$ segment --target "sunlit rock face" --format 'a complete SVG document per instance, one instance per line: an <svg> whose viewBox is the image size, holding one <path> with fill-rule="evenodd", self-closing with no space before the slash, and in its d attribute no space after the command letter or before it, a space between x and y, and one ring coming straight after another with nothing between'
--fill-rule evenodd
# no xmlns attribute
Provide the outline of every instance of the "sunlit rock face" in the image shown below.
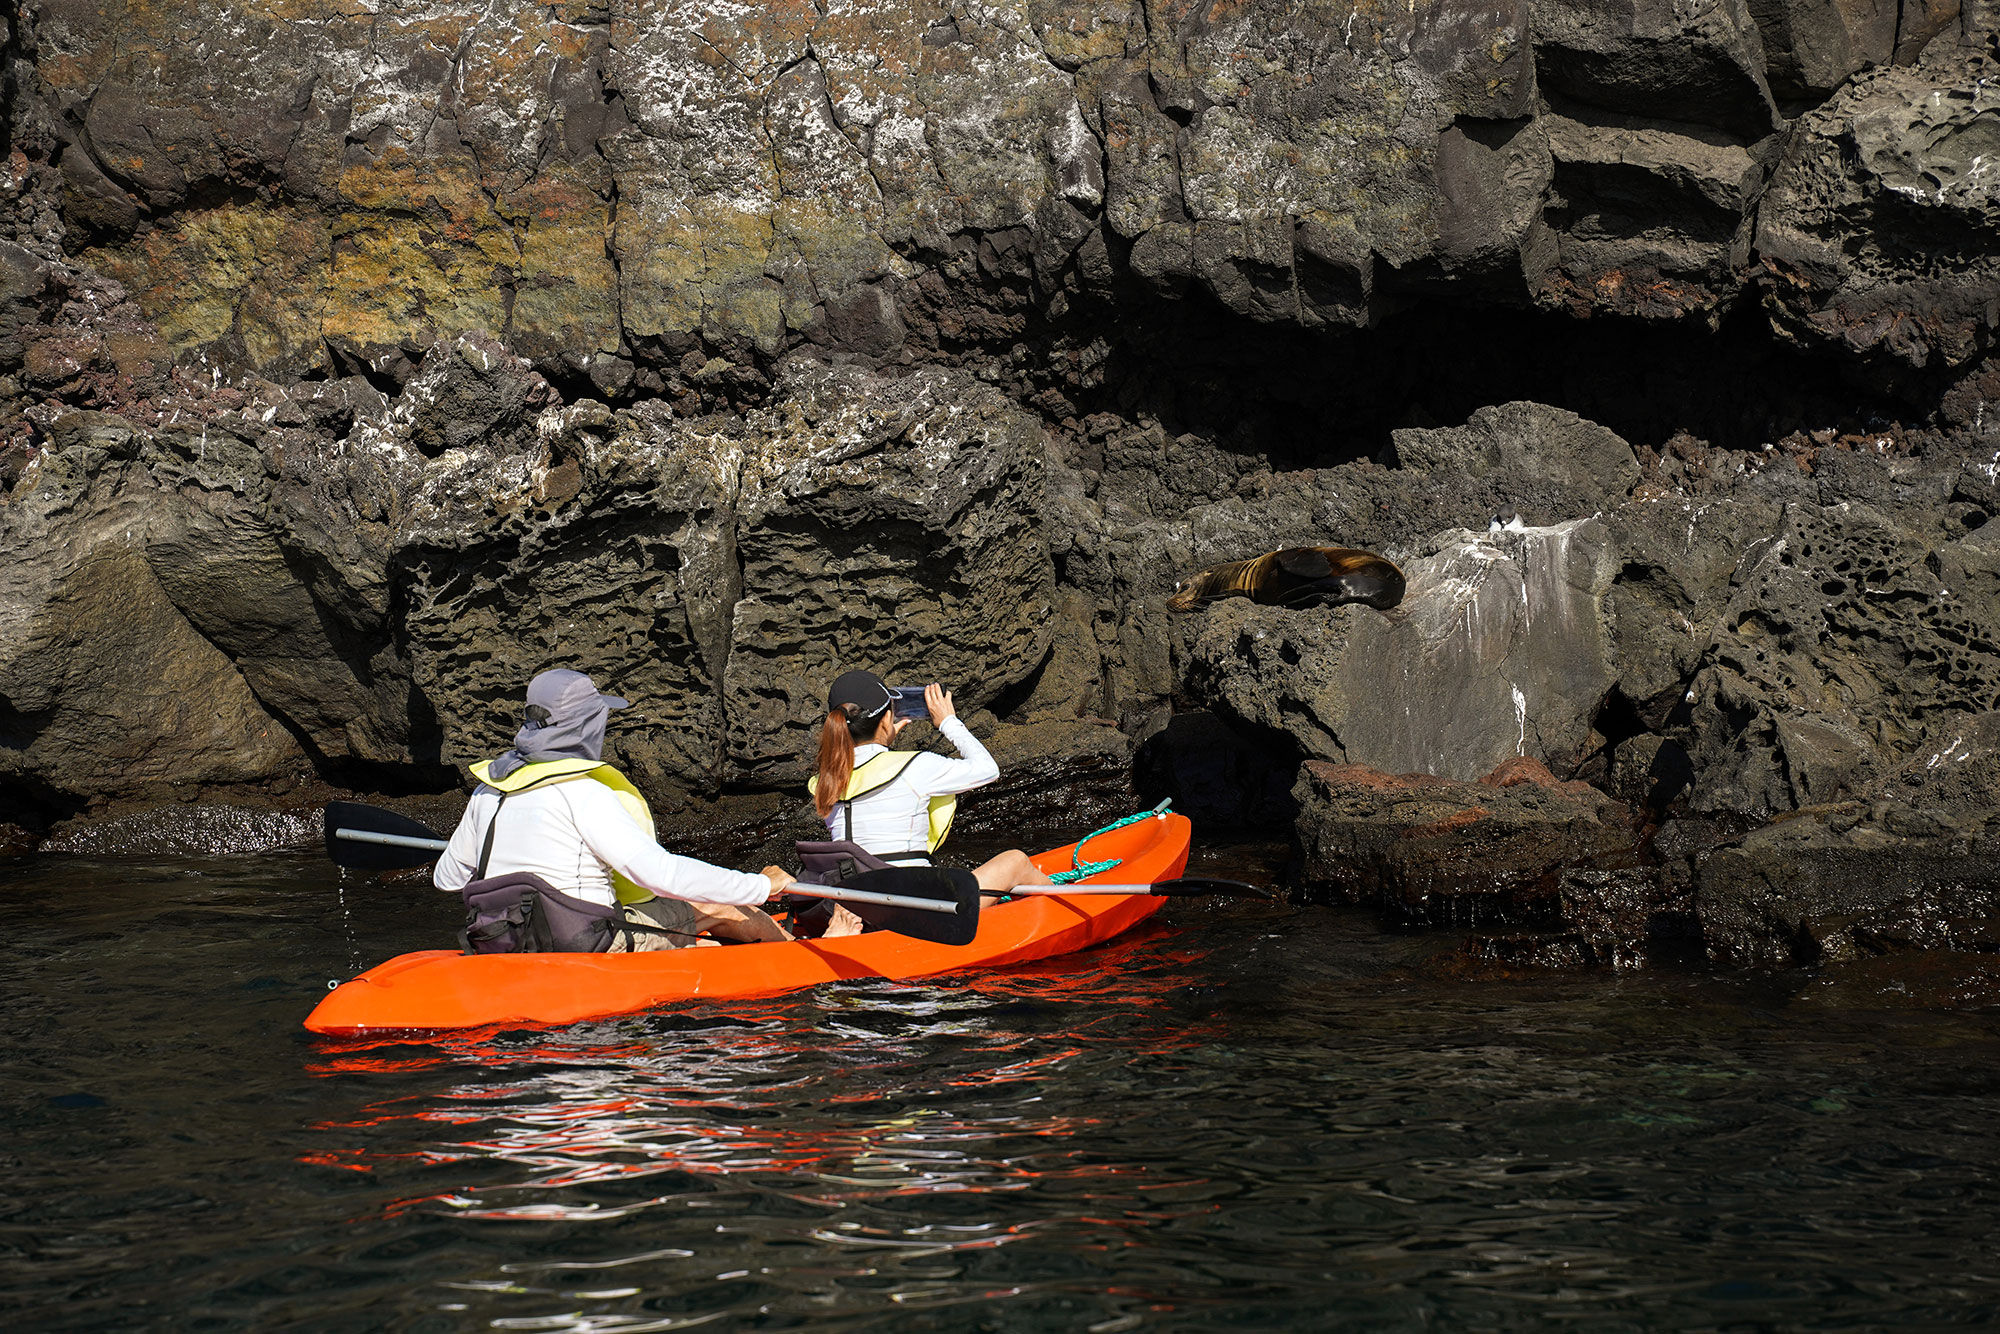
<svg viewBox="0 0 2000 1334"><path fill-rule="evenodd" d="M60 562L14 560L0 607L10 626L0 679L26 740L0 752L18 772L62 789L140 796L166 785L265 780L311 756L344 775L472 762L508 744L526 679L552 661L584 669L637 704L612 733L619 756L662 793L803 778L830 678L852 663L961 683L960 706L976 711L1043 664L1055 633L1053 568L1041 530L1040 432L997 393L948 372L924 371L892 381L803 361L782 374L774 406L700 428L658 413L558 407L541 376L494 345L464 338L436 349L393 403L357 381L334 382L188 430L143 434L94 414L73 414L0 530L9 552L62 551ZM130 709L140 726L102 726Z"/></svg>
<svg viewBox="0 0 2000 1334"><path fill-rule="evenodd" d="M1789 334L1919 365L1966 360L1993 280L1958 267L1941 316L1927 254L1982 221L1983 62L1955 5L1904 7L1441 0L1389 10L1346 3L1024 0L949 10L897 0L414 6L97 5L51 0L31 7L34 120L56 169L69 252L125 286L174 353L199 365L276 377L367 369L403 376L435 339L484 329L545 371L613 394L686 392L710 354L733 347L772 357L801 342L882 359L1021 337L1054 293L1106 295L1127 281L1173 297L1202 295L1249 319L1301 329L1367 326L1414 297L1439 293L1649 319L1716 318L1734 304L1767 302ZM1929 243L1840 260L1841 237L1906 233Z"/></svg>

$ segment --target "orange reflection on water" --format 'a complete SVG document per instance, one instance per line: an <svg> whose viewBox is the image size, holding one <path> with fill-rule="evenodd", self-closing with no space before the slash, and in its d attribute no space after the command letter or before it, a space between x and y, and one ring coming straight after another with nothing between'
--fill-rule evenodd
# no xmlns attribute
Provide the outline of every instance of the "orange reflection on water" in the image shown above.
<svg viewBox="0 0 2000 1334"><path fill-rule="evenodd" d="M1203 951L1123 942L1089 954L921 985L884 983L683 1013L676 1020L717 1025L630 1040L630 1018L614 1036L600 1024L499 1041L462 1035L432 1041L434 1056L386 1055L376 1043L329 1048L313 1070L328 1077L472 1069L486 1079L372 1104L351 1118L316 1128L351 1143L300 1160L347 1170L474 1167L460 1183L397 1198L383 1206L388 1215L427 1210L483 1219L606 1219L677 1201L683 1208L717 1205L718 1180L829 1212L900 1197L948 1194L1004 1195L1042 1187L1088 1208L1090 1220L1131 1225L1183 1215L1146 1197L1157 1188L1203 1185L1159 1164L1090 1162L1097 1117L1046 1111L1038 1088L1069 1075L1087 1081L1140 1055L1179 1052L1221 1036L1213 1019L1176 1023L1164 1000L1199 981ZM894 1244L952 1248L997 1245L1037 1224L993 1222L957 1235L898 1239ZM811 1233L833 1242L890 1245L879 1228L844 1222ZM490 1185L496 1162L521 1169L519 1179ZM1015 1024L1025 1002L1045 1031ZM1046 1007L1058 1007L1060 1039L1051 1043Z"/></svg>

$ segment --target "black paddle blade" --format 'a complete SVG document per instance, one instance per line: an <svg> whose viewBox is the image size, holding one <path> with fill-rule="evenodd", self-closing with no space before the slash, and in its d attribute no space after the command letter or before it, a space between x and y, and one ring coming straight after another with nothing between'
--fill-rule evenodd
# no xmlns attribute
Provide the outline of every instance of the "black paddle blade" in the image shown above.
<svg viewBox="0 0 2000 1334"><path fill-rule="evenodd" d="M330 802L325 809L325 843L327 854L336 865L347 868L369 870L386 870L412 868L429 864L439 856L437 850L383 845L338 838L335 831L342 829L436 840L441 837L425 825L382 808L352 802Z"/></svg>
<svg viewBox="0 0 2000 1334"><path fill-rule="evenodd" d="M1225 879L1198 877L1184 877L1155 883L1151 887L1151 894L1170 897L1223 896L1252 898L1269 901L1277 896L1267 888Z"/></svg>
<svg viewBox="0 0 2000 1334"><path fill-rule="evenodd" d="M977 880L970 871L930 867L895 867L861 873L845 884L847 888L953 902L958 906L952 914L848 901L843 905L870 926L934 943L955 946L970 944L977 931L981 900Z"/></svg>

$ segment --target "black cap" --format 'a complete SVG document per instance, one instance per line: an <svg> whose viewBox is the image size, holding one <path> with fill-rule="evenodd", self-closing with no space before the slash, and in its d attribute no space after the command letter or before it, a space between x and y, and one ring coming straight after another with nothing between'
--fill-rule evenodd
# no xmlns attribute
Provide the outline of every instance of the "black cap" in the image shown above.
<svg viewBox="0 0 2000 1334"><path fill-rule="evenodd" d="M832 684L828 697L829 711L853 704L858 716L864 718L876 716L889 706L894 696L881 679L868 671L856 670L841 674Z"/></svg>

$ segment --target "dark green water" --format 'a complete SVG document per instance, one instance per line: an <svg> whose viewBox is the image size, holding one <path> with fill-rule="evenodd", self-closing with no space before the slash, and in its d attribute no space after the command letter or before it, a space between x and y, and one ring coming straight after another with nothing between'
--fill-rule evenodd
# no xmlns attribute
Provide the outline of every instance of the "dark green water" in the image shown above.
<svg viewBox="0 0 2000 1334"><path fill-rule="evenodd" d="M327 1047L298 1027L331 978L450 934L451 901L419 885L340 881L314 859L249 857L221 860L44 860L0 870L6 1190L0 1193L0 1318L9 1328L636 1331L739 1328L1089 1330L1248 1327L1702 1329L1906 1327L1985 1323L2000 1311L2000 1024L1993 1016L1853 1013L1795 1003L1784 980L1673 974L1448 983L1407 968L1430 944L1380 935L1366 918L1331 911L1177 904L1154 927L1097 951L1020 970L917 984L842 984L783 999L632 1017L475 1043ZM1196 869L1257 871L1212 853Z"/></svg>

